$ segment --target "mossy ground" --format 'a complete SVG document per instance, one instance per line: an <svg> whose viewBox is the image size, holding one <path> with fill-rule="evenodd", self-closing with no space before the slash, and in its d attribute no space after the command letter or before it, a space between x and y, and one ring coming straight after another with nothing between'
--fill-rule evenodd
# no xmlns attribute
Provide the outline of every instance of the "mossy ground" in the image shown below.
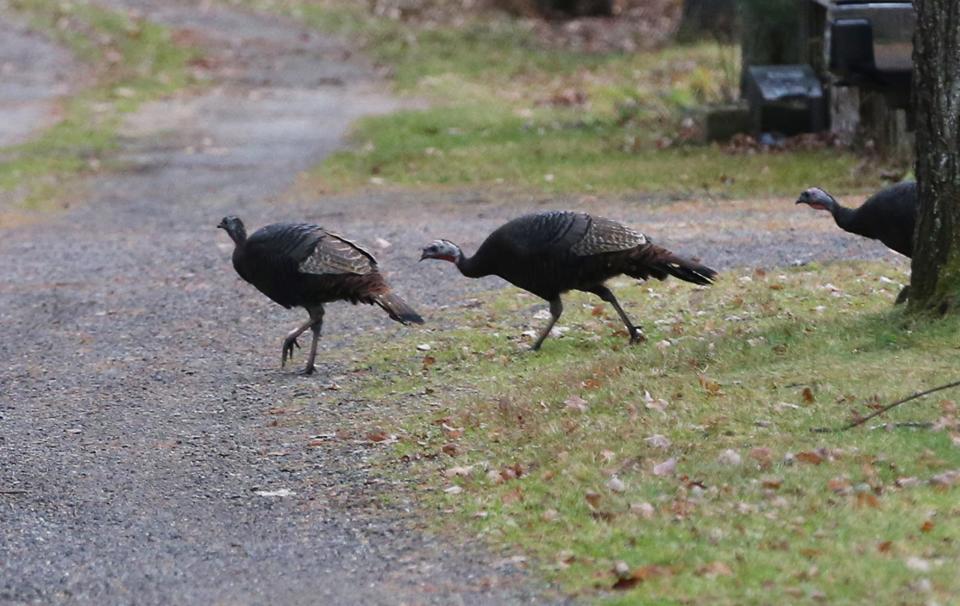
<svg viewBox="0 0 960 606"><path fill-rule="evenodd" d="M85 2L66 3L53 0L12 1L12 7L26 16L33 26L66 45L89 70L90 77L84 88L73 92L63 103L62 120L27 143L5 149L0 157L0 192L16 192L14 208L7 204L6 211L33 211L53 208L68 182L80 175L97 171L106 163L117 146L118 130L123 115L133 111L144 102L170 94L192 83L189 66L198 51L176 43L168 29L146 21L132 20L125 14L101 8Z"/></svg>

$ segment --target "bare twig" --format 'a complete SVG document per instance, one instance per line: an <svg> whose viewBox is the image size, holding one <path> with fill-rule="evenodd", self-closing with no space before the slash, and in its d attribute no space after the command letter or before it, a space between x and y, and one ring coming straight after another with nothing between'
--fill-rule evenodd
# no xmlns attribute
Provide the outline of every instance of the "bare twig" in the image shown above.
<svg viewBox="0 0 960 606"><path fill-rule="evenodd" d="M0 494L11 494L9 495L26 494L28 491L21 489L4 489L0 488Z"/></svg>
<svg viewBox="0 0 960 606"><path fill-rule="evenodd" d="M929 389L912 395L892 403L864 417L839 428L814 428L810 430L815 433L832 433L845 431L861 425L869 420L886 412L899 405L926 395L947 389L960 386L960 381L954 381L954 382Z"/></svg>

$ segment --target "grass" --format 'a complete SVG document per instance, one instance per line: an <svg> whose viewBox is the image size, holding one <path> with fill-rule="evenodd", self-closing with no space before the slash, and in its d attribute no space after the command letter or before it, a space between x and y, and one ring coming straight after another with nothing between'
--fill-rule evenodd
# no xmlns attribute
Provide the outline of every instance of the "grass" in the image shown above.
<svg viewBox="0 0 960 606"><path fill-rule="evenodd" d="M947 603L960 593L956 564L960 551L960 511L949 471L960 470L960 434L954 392L903 405L864 427L844 433L815 434L811 428L835 426L905 394L952 380L960 363L957 318L916 325L890 306L898 287L878 277L906 279L888 266L868 263L840 264L726 276L709 290L674 281L615 289L630 314L645 325L649 342L630 348L613 310L585 294L567 296L563 338L549 338L539 354L522 351L543 322L532 315L543 303L513 289L483 297L481 307L451 309L430 320L453 328L364 346L367 354L357 371L365 395L384 404L411 398L418 405L391 430L401 437L391 456L411 461L426 504L452 527L533 558L536 567L567 591L614 604L663 604L864 603ZM875 425L911 421L935 422L934 427L872 429Z"/></svg>
<svg viewBox="0 0 960 606"><path fill-rule="evenodd" d="M365 52L390 69L398 92L429 102L430 107L363 119L355 126L355 147L334 155L313 173L309 186L331 192L371 186L442 187L516 185L549 193L655 193L666 197L705 193L725 196L790 195L814 183L840 191L875 188L879 183L876 167L868 166L852 153L834 150L797 151L781 154L726 153L720 146L684 143L694 129L684 120L695 118L704 105L733 99L738 85L739 49L714 43L699 43L638 52L581 53L548 46L522 22L496 17L473 17L456 26L433 26L371 17L362 6L342 1L242 0L244 4L289 12L313 26L364 41Z"/></svg>
<svg viewBox="0 0 960 606"><path fill-rule="evenodd" d="M132 112L144 102L167 95L190 84L189 64L196 56L196 52L176 43L167 29L149 22L130 19L124 14L83 3L67 3L54 0L16 0L11 5L27 17L35 28L46 33L72 50L76 57L92 71L92 84L64 100L61 121L29 142L5 149L0 157L0 191L18 191L20 204L28 209L47 208L73 177L97 170L117 146L117 132L124 114Z"/></svg>

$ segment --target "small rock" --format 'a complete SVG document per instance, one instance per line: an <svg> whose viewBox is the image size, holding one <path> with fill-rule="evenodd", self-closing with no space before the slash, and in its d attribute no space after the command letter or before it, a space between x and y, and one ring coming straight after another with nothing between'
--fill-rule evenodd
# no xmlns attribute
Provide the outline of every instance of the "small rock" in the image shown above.
<svg viewBox="0 0 960 606"><path fill-rule="evenodd" d="M607 484L607 488L614 492L621 493L625 491L626 487L624 482L615 476L613 476L608 480Z"/></svg>
<svg viewBox="0 0 960 606"><path fill-rule="evenodd" d="M722 465L731 466L739 466L742 461L741 455L736 451L732 449L728 449L721 452L716 461Z"/></svg>

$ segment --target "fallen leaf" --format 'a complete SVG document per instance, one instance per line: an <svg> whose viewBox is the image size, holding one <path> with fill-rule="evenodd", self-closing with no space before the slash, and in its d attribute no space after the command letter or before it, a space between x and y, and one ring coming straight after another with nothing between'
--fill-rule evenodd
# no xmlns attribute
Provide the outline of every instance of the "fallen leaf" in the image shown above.
<svg viewBox="0 0 960 606"><path fill-rule="evenodd" d="M642 582L660 576L666 576L672 574L671 568L663 566L651 564L637 568L625 576L618 576L617 580L612 587L615 590L625 590L630 589Z"/></svg>
<svg viewBox="0 0 960 606"><path fill-rule="evenodd" d="M448 478L461 477L466 477L470 476L473 472L473 466L456 466L448 469L444 471L444 476Z"/></svg>
<svg viewBox="0 0 960 606"><path fill-rule="evenodd" d="M772 464L772 452L770 448L762 447L757 447L750 450L749 457L753 459L759 463L761 467L766 468Z"/></svg>
<svg viewBox="0 0 960 606"><path fill-rule="evenodd" d="M444 489L444 492L451 495L455 495L459 494L463 492L463 487L455 485Z"/></svg>
<svg viewBox="0 0 960 606"><path fill-rule="evenodd" d="M459 450L458 446L454 443L447 443L442 446L441 449L442 452L447 455L453 457L457 456L459 454Z"/></svg>
<svg viewBox="0 0 960 606"><path fill-rule="evenodd" d="M823 461L823 457L816 452L812 451L806 451L795 454L796 460L806 463L816 465L820 465Z"/></svg>
<svg viewBox="0 0 960 606"><path fill-rule="evenodd" d="M865 492L857 493L857 502L858 506L863 507L879 508L879 501L877 497L873 493Z"/></svg>
<svg viewBox="0 0 960 606"><path fill-rule="evenodd" d="M848 492L851 487L850 481L844 477L840 476L830 479L828 482L828 487L833 493L842 494Z"/></svg>
<svg viewBox="0 0 960 606"><path fill-rule="evenodd" d="M920 530L924 533L928 533L932 531L935 526L934 522L928 519L921 525Z"/></svg>
<svg viewBox="0 0 960 606"><path fill-rule="evenodd" d="M718 383L708 378L704 375L698 375L698 379L701 386L709 395L721 395L721 385Z"/></svg>
<svg viewBox="0 0 960 606"><path fill-rule="evenodd" d="M671 458L653 466L653 475L659 476L672 475L675 471L677 462L675 458Z"/></svg>
<svg viewBox="0 0 960 606"><path fill-rule="evenodd" d="M761 483L763 487L768 489L775 490L779 489L783 483L783 479L776 477L771 477L762 479Z"/></svg>
<svg viewBox="0 0 960 606"><path fill-rule="evenodd" d="M594 508L598 507L601 499L601 495L594 491L588 491L583 495L590 507Z"/></svg>
<svg viewBox="0 0 960 606"><path fill-rule="evenodd" d="M591 311L591 315L595 317L598 317L604 314L604 306L600 305L596 305L592 307Z"/></svg>
<svg viewBox="0 0 960 606"><path fill-rule="evenodd" d="M921 481L915 477L900 477L895 480L895 485L902 488L907 488L919 485Z"/></svg>
<svg viewBox="0 0 960 606"><path fill-rule="evenodd" d="M506 493L502 496L501 500L504 505L509 505L523 500L523 495L521 490L518 488Z"/></svg>
<svg viewBox="0 0 960 606"><path fill-rule="evenodd" d="M697 569L696 574L700 576L705 576L709 578L715 578L719 576L732 576L733 573L729 566L723 562L719 561L714 561L703 566Z"/></svg>
<svg viewBox="0 0 960 606"><path fill-rule="evenodd" d="M805 387L802 392L802 396L803 400L806 404L811 404L815 402L815 398L813 393L810 387Z"/></svg>
<svg viewBox="0 0 960 606"><path fill-rule="evenodd" d="M933 476L930 481L931 485L942 488L948 488L960 483L960 470L952 470Z"/></svg>
<svg viewBox="0 0 960 606"><path fill-rule="evenodd" d="M541 517L544 521L551 522L555 521L559 519L560 515L558 511L554 509L549 509L544 511Z"/></svg>
<svg viewBox="0 0 960 606"><path fill-rule="evenodd" d="M380 430L376 430L367 434L366 438L370 441L377 443L382 442L388 440L390 436L384 431Z"/></svg>
<svg viewBox="0 0 960 606"><path fill-rule="evenodd" d="M593 390L598 389L602 386L599 380L591 378L581 382L581 386L587 389Z"/></svg>
<svg viewBox="0 0 960 606"><path fill-rule="evenodd" d="M423 369L427 369L436 363L436 358L431 355L425 355L422 360L422 365Z"/></svg>
<svg viewBox="0 0 960 606"><path fill-rule="evenodd" d="M568 411L582 413L586 412L589 408L586 400L576 394L568 398L564 401L565 407Z"/></svg>
<svg viewBox="0 0 960 606"><path fill-rule="evenodd" d="M669 449L671 445L671 441L666 437L660 434L656 434L646 438L643 440L652 448L661 450L665 450Z"/></svg>
<svg viewBox="0 0 960 606"><path fill-rule="evenodd" d="M284 497L293 496L297 494L293 491L285 488L274 490L259 490L255 491L255 494L265 497Z"/></svg>

